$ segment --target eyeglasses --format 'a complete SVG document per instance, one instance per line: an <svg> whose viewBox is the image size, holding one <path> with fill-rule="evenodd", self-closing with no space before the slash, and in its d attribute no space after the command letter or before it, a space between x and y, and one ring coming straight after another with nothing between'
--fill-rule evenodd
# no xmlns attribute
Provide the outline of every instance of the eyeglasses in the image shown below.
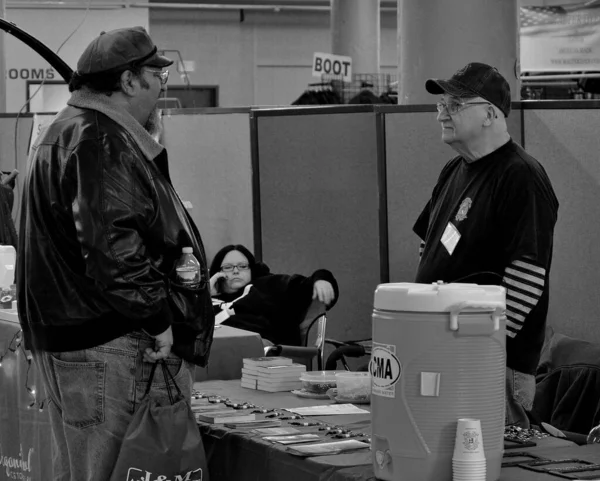
<svg viewBox="0 0 600 481"><path fill-rule="evenodd" d="M445 109L449 115L453 115L457 113L462 110L474 105L493 105L489 102L462 102L454 100L451 100L447 103L443 101L437 102L436 106L439 113L442 113Z"/></svg>
<svg viewBox="0 0 600 481"><path fill-rule="evenodd" d="M146 69L153 74L156 77L160 79L161 85L165 85L168 81L169 75L169 71L167 70L164 71L160 70L156 70L148 68Z"/></svg>
<svg viewBox="0 0 600 481"><path fill-rule="evenodd" d="M232 272L236 267L238 271L244 271L249 269L249 264L247 263L241 263L237 264L225 264L221 266L221 271L226 272Z"/></svg>

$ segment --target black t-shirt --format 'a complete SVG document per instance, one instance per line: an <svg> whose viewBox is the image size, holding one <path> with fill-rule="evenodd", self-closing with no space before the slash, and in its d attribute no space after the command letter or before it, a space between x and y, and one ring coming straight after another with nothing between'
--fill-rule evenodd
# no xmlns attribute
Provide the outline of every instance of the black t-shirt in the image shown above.
<svg viewBox="0 0 600 481"><path fill-rule="evenodd" d="M515 260L525 259L546 270L545 290L536 307L529 313L523 327L516 337L507 339L507 366L522 372L535 372L544 337L545 323L548 306L549 274L552 256L554 226L557 218L558 202L549 179L542 165L511 139L495 151L471 163L459 156L451 160L443 169L429 201L412 229L425 243L416 278L417 283L429 283L437 281L502 285L505 269ZM454 232L454 237L447 235Z"/></svg>

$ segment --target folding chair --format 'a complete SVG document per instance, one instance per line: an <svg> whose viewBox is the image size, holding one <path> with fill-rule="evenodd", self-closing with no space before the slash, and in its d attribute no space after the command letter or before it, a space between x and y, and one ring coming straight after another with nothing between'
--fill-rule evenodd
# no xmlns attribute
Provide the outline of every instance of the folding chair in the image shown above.
<svg viewBox="0 0 600 481"><path fill-rule="evenodd" d="M338 370L337 364L339 360L346 371L351 371L346 359L348 357L359 358L365 356L370 357L372 349L372 340L370 339L365 340L349 341L344 342L328 339L326 339L326 343L334 346L336 348L329 355L325 364L325 370ZM365 365L358 368L357 371L364 371L368 370L368 360Z"/></svg>
<svg viewBox="0 0 600 481"><path fill-rule="evenodd" d="M264 349L265 356L277 356L290 357L295 361L306 365L308 370L312 370L313 360L316 356L317 364L317 370L322 370L325 363L324 357L325 337L327 319L326 316L327 308L323 303L314 299L304 315L304 319L300 324L301 342L301 346L280 345L266 346ZM316 324L316 329L312 329Z"/></svg>

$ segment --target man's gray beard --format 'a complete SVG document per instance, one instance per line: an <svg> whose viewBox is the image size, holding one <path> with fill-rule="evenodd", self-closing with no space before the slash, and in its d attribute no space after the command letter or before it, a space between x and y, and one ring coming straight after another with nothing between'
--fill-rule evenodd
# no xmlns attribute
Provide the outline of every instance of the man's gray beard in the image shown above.
<svg viewBox="0 0 600 481"><path fill-rule="evenodd" d="M160 110L156 106L150 114L146 123L144 127L151 136L158 142L162 133L162 124Z"/></svg>

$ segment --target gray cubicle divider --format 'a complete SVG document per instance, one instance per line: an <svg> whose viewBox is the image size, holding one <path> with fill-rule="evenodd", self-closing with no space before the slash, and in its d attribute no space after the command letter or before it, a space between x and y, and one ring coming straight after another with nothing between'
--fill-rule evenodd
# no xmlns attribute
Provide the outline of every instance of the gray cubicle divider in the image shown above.
<svg viewBox="0 0 600 481"><path fill-rule="evenodd" d="M327 331L327 337L344 340L370 338L374 290L380 280L377 143L376 116L371 106L297 108L252 111L256 122L256 151L258 167L255 194L259 207L260 226L255 244L262 258L274 272L310 274L318 268L327 268L333 272L340 286L340 299L330 315Z"/></svg>
<svg viewBox="0 0 600 481"><path fill-rule="evenodd" d="M457 154L442 141L440 127L436 119L437 113L434 105L414 105L412 106L398 106L380 107L376 109L384 114L385 124L385 153L388 223L389 269L391 282L413 282L419 259L419 240L412 230L414 223L427 202L440 173L445 163ZM522 143L522 125L519 104L515 103L507 121L509 131L514 140Z"/></svg>
<svg viewBox="0 0 600 481"><path fill-rule="evenodd" d="M253 242L252 177L250 129L250 109L187 109L167 110L163 111L163 142L168 151L170 170L173 183L181 198L186 204L203 238L209 262L220 247L232 243L240 243L252 248Z"/></svg>
<svg viewBox="0 0 600 481"><path fill-rule="evenodd" d="M600 296L598 292L600 284L600 137L597 132L600 125L600 102L585 101L543 102L523 102L525 143L527 150L543 164L551 180L560 203L557 226L555 230L553 263L551 274L551 293L548 323L559 333L600 343Z"/></svg>

